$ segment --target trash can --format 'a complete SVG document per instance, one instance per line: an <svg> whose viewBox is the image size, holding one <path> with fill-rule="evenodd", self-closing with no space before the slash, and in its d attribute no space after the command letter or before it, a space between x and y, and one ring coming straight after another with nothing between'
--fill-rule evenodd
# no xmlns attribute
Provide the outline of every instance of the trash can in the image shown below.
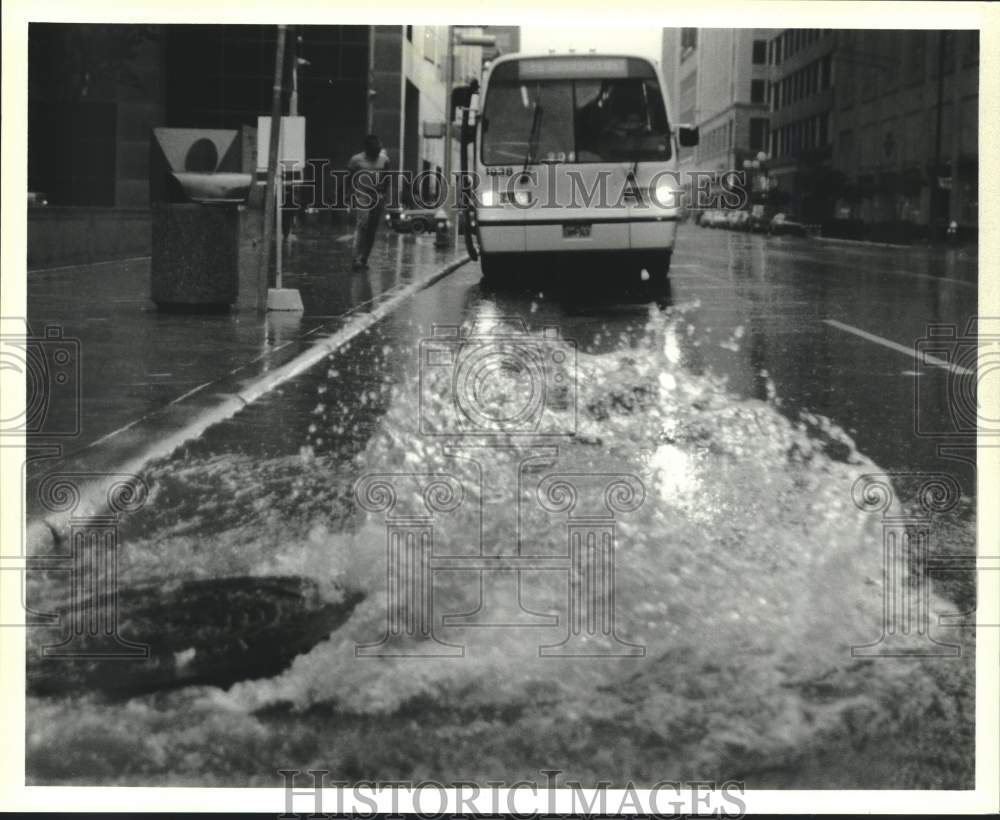
<svg viewBox="0 0 1000 820"><path fill-rule="evenodd" d="M256 183L252 168L256 158L244 157L246 141L239 130L172 128L155 128L152 135L150 157L150 187L152 243L151 274L151 297L159 309L193 312L228 310L233 304L256 305L258 298L257 269L263 224L263 183Z"/></svg>

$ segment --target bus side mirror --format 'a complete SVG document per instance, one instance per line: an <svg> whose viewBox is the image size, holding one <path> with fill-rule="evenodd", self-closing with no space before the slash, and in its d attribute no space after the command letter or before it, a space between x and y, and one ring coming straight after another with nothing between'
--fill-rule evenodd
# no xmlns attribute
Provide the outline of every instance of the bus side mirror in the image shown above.
<svg viewBox="0 0 1000 820"><path fill-rule="evenodd" d="M697 126L679 125L677 129L678 142L681 147L693 147L698 145L699 141L699 130Z"/></svg>

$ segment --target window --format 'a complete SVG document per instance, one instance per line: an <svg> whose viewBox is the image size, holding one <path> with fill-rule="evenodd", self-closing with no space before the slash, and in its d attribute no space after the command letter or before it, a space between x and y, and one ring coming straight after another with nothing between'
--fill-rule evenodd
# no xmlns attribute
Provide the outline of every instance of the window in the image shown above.
<svg viewBox="0 0 1000 820"><path fill-rule="evenodd" d="M911 85L923 82L925 78L925 53L927 32L918 30L909 32L907 38L906 82Z"/></svg>
<svg viewBox="0 0 1000 820"><path fill-rule="evenodd" d="M970 31L966 33L967 43L964 50L965 58L963 62L964 67L978 64L979 60L979 31Z"/></svg>
<svg viewBox="0 0 1000 820"><path fill-rule="evenodd" d="M766 143L769 121L767 118L751 118L750 123L750 146L751 151L760 151L766 149Z"/></svg>
<svg viewBox="0 0 1000 820"><path fill-rule="evenodd" d="M405 26L405 34L407 41L412 43L413 37L413 25Z"/></svg>
<svg viewBox="0 0 1000 820"><path fill-rule="evenodd" d="M423 58L434 64L437 64L437 28L433 26L424 26Z"/></svg>
<svg viewBox="0 0 1000 820"><path fill-rule="evenodd" d="M517 81L517 63L509 63L495 70L486 99L482 122L482 161L487 164L509 164L545 161L591 162L670 158L669 131L664 104L655 79L635 77L612 79Z"/></svg>
<svg viewBox="0 0 1000 820"><path fill-rule="evenodd" d="M117 107L115 103L98 101L62 102L33 101L29 106L29 130L33 138L29 145L28 176L30 190L44 192L52 205L87 206L115 206L115 200Z"/></svg>
<svg viewBox="0 0 1000 820"><path fill-rule="evenodd" d="M682 53L687 51L694 50L697 46L697 28L681 28L681 45Z"/></svg>
<svg viewBox="0 0 1000 820"><path fill-rule="evenodd" d="M426 160L422 160L421 177L421 199L425 202L430 202L434 201L436 194L434 190L434 180L431 171L431 163Z"/></svg>
<svg viewBox="0 0 1000 820"><path fill-rule="evenodd" d="M782 58L782 37L779 36L775 38L773 42L774 46L774 65L780 65Z"/></svg>
<svg viewBox="0 0 1000 820"><path fill-rule="evenodd" d="M828 54L822 58L821 65L821 75L820 88L824 90L830 87L831 81L831 56Z"/></svg>
<svg viewBox="0 0 1000 820"><path fill-rule="evenodd" d="M750 94L751 102L756 103L765 103L765 80L752 80Z"/></svg>
<svg viewBox="0 0 1000 820"><path fill-rule="evenodd" d="M940 31L939 38L943 39L943 70L946 75L951 73L955 67L955 45L958 32L946 31Z"/></svg>
<svg viewBox="0 0 1000 820"><path fill-rule="evenodd" d="M763 40L754 40L752 48L752 60L753 64L758 65L765 64L767 57L767 43Z"/></svg>

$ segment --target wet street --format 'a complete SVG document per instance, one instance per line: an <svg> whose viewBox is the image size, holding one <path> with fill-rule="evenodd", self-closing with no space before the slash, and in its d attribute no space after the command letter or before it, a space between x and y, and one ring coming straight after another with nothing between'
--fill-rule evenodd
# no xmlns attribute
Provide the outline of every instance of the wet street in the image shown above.
<svg viewBox="0 0 1000 820"><path fill-rule="evenodd" d="M933 323L957 326L956 361L966 323L977 311L976 258L970 251L886 248L681 227L667 289L655 290L626 271L602 270L584 280L566 267L498 289L486 288L472 262L418 294L311 370L285 383L144 471L149 498L120 525L121 635L150 645L152 662L29 662L27 766L30 784L282 785L276 770L319 768L342 780L539 778L541 769L560 769L568 780L741 779L751 788L967 788L972 781L974 641L970 630L940 625L937 616L973 608L973 579L954 575L928 589L930 634L915 635L922 657L895 657L876 650L884 627L883 527L885 515L914 514L927 473L944 474L957 491L929 520L931 554L966 555L975 551L975 472L961 447L942 454L938 446L963 422L954 412L962 372L948 366L938 342L933 363L916 365L912 351ZM66 596L64 580L45 577L32 590L39 607L57 609ZM894 490L887 509L856 490L865 475L880 475Z"/></svg>

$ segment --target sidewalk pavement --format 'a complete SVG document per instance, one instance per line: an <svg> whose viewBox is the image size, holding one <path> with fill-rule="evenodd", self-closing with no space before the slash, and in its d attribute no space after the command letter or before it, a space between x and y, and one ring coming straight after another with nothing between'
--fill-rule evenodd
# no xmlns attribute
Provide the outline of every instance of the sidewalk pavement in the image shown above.
<svg viewBox="0 0 1000 820"><path fill-rule="evenodd" d="M175 447L212 422L226 417L282 379L324 356L337 342L372 323L399 302L468 259L457 249L435 249L432 237L400 236L382 228L371 254L368 271L351 272L351 243L343 241L343 230L306 230L289 238L283 246L284 286L300 290L304 313L182 315L159 312L150 300L150 258L29 272L27 284L30 334L44 337L47 327L60 328L64 338L79 341L79 405L72 399L73 385L61 392L52 387L48 419L63 429L70 429L77 414L79 435L62 439L32 439L30 446L60 442L60 451L28 464L28 476L65 469L112 470L140 464L147 458Z"/></svg>

